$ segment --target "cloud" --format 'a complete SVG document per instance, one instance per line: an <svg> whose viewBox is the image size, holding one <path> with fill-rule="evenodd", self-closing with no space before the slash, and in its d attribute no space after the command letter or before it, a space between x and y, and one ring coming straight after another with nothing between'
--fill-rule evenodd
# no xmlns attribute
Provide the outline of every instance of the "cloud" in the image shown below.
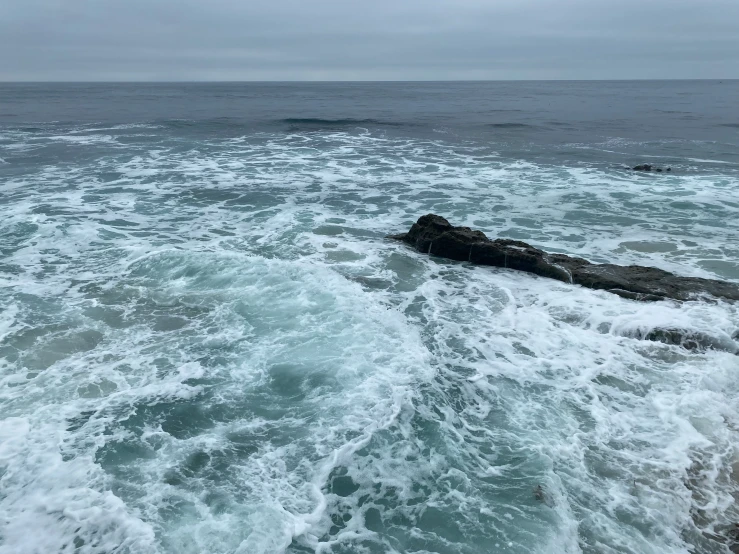
<svg viewBox="0 0 739 554"><path fill-rule="evenodd" d="M6 0L0 8L0 80L327 80L482 79L739 78L739 34L734 30L739 17L737 0L557 0L375 0L369 3L332 0L211 1L175 0Z"/></svg>

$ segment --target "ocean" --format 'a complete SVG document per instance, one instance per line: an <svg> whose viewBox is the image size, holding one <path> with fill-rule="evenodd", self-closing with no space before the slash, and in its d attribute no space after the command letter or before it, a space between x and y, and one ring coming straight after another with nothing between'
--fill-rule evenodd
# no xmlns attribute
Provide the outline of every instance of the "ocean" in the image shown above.
<svg viewBox="0 0 739 554"><path fill-rule="evenodd" d="M739 281L739 81L596 82L81 84L0 84L0 553L5 554L352 554L667 554L729 553L739 519L739 357L729 349L694 349L641 339L653 329L677 329L706 334L722 344L739 343L739 305L721 301L643 303L524 273L429 257L385 236L406 231L423 214L436 213L454 223L597 262L650 265L684 275ZM643 162L672 171L645 173L628 169Z"/></svg>

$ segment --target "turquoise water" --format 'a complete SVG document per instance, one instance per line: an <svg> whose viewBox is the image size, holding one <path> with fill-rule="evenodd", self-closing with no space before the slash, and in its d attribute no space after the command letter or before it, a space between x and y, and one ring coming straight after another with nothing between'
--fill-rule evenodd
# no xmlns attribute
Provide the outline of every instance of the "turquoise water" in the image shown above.
<svg viewBox="0 0 739 554"><path fill-rule="evenodd" d="M739 280L738 173L731 127L720 141L620 138L617 125L600 136L585 129L575 142L558 143L543 131L522 138L515 126L467 136L454 127L387 126L398 114L377 115L359 101L348 122L335 118L257 126L171 121L5 124L0 135L0 407L0 553L649 553L728 552L726 535L736 522L739 358L728 351L693 351L632 338L655 327L692 329L731 344L739 330L737 305L703 302L645 304L521 273L429 258L385 238L430 211L497 236L522 239L541 247L602 261L653 265L688 275ZM675 171L659 177L624 171L637 150L666 161Z"/></svg>

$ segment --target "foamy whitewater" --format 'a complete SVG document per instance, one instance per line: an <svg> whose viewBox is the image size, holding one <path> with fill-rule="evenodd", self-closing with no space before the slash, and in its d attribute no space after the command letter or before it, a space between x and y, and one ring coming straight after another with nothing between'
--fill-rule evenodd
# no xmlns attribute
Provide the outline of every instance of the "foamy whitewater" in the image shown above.
<svg viewBox="0 0 739 554"><path fill-rule="evenodd" d="M317 85L2 85L0 94L0 554L555 553L727 553L739 514L739 357L727 349L696 351L635 338L656 327L700 331L727 345L739 341L739 305L718 301L642 303L522 273L428 257L384 236L405 231L421 214L438 213L456 224L600 262L657 266L680 274L739 281L739 82L684 83L509 83ZM639 174L624 168L642 162L673 168L669 175Z"/></svg>

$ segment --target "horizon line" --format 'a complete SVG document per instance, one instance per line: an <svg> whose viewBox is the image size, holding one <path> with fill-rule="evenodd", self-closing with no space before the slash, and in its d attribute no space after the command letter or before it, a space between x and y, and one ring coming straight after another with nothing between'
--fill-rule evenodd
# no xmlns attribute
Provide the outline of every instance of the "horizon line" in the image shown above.
<svg viewBox="0 0 739 554"><path fill-rule="evenodd" d="M516 82L665 82L688 81L696 82L701 81L739 81L739 77L732 77L728 78L620 78L610 79L451 79L383 80L308 80L304 79L288 80L138 80L0 80L0 85L13 84L292 84L305 83L320 84L341 83L345 84L354 83L360 84L383 83L493 83Z"/></svg>

